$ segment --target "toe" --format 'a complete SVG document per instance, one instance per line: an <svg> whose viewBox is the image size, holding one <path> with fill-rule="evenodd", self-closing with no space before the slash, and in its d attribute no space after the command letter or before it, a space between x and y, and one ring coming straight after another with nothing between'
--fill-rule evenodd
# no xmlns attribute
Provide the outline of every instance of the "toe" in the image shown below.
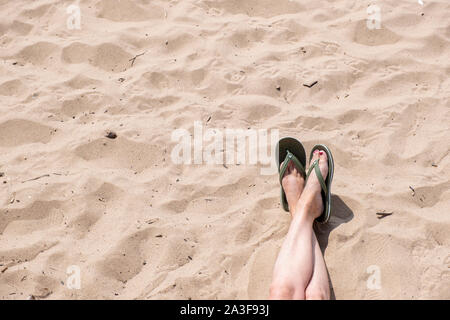
<svg viewBox="0 0 450 320"><path fill-rule="evenodd" d="M311 159L310 164L312 164L315 160L319 159L319 154L320 156L319 152L320 152L319 150L315 150L313 153L313 157Z"/></svg>
<svg viewBox="0 0 450 320"><path fill-rule="evenodd" d="M310 163L310 167L317 159L319 162L319 167L323 177L325 179L327 175L328 171L328 159L327 154L326 152L322 150L316 149L313 153L313 158L312 156Z"/></svg>
<svg viewBox="0 0 450 320"><path fill-rule="evenodd" d="M288 163L287 167L284 173L283 178L284 178L289 175L291 174L292 168L292 162ZM280 166L280 168L282 168L284 164L284 161L283 161Z"/></svg>
<svg viewBox="0 0 450 320"><path fill-rule="evenodd" d="M319 152L319 156L320 162L325 161L323 162L327 162L327 158L328 160L327 156L326 152L325 152L321 150Z"/></svg>
<svg viewBox="0 0 450 320"><path fill-rule="evenodd" d="M284 175L283 177L285 177L289 175L293 175L296 176L300 175L300 174L297 168L293 162L291 160L288 165Z"/></svg>
<svg viewBox="0 0 450 320"><path fill-rule="evenodd" d="M292 162L293 161L289 162L287 169L288 174L292 174L294 169L294 167Z"/></svg>
<svg viewBox="0 0 450 320"><path fill-rule="evenodd" d="M328 159L327 154L326 152L321 150L319 153L319 167L322 175L324 179L326 179L328 172Z"/></svg>
<svg viewBox="0 0 450 320"><path fill-rule="evenodd" d="M298 170L294 163L294 162L291 161L289 164L289 174L292 174L296 176L299 174Z"/></svg>

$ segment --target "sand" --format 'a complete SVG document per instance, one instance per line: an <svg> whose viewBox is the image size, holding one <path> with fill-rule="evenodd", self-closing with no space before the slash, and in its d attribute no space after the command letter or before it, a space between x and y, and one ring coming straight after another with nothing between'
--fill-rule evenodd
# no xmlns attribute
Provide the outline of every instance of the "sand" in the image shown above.
<svg viewBox="0 0 450 320"><path fill-rule="evenodd" d="M205 128L279 130L280 135L300 138L308 152L315 143L326 143L333 152L336 166L333 184L333 205L330 223L317 229L336 299L450 299L450 158L449 154L450 92L450 7L449 0L409 1L316 1L220 0L214 1L80 0L80 30L76 24L76 10L66 9L77 2L45 0L0 0L0 242L0 299L164 299L267 299L274 261L289 226L290 216L280 208L278 174L261 175L261 165L177 164L170 157L176 142L170 140L175 129L186 129L193 135L195 120ZM367 23L369 5L378 5L381 10L380 29L370 29ZM116 140L104 137L110 130L117 134ZM379 220L376 212L393 213ZM319 81L310 88L303 85Z"/></svg>

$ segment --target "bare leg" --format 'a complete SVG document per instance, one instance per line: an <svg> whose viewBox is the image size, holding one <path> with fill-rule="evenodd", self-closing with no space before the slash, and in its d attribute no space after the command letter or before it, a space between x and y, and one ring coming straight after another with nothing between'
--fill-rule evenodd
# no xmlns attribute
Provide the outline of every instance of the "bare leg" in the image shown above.
<svg viewBox="0 0 450 320"><path fill-rule="evenodd" d="M279 255L275 264L273 278L270 290L270 299L302 299L311 298L316 295L316 288L320 288L323 283L324 271L328 287L328 278L324 261L313 230L313 221L322 213L323 207L321 195L321 188L316 176L312 173L300 197L297 201L292 197L288 197L288 194L296 194L291 189L299 190L303 188L292 184L284 184L285 180L294 181L293 175L297 180L299 175L295 169L287 172L282 182L293 217L288 233L280 251ZM322 174L325 179L328 170L326 153L317 151L313 156L313 160L320 158L319 166ZM307 290L311 281L311 287L308 293Z"/></svg>
<svg viewBox="0 0 450 320"><path fill-rule="evenodd" d="M313 245L314 255L314 268L313 272L312 277L306 289L305 296L307 300L330 300L330 291L328 275L327 270L323 256L317 239L314 233Z"/></svg>

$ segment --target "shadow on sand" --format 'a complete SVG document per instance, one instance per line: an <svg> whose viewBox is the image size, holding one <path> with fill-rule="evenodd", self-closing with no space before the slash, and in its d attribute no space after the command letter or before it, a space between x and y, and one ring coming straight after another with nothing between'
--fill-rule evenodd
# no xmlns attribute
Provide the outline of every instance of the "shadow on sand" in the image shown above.
<svg viewBox="0 0 450 320"><path fill-rule="evenodd" d="M323 255L327 247L330 233L336 228L342 224L350 221L354 216L352 210L344 203L340 197L336 195L332 195L331 200L332 205L331 210L331 215L330 219L327 224L323 225L315 224L314 229ZM333 287L332 282L330 276L329 277L331 292L331 299L335 301L335 296Z"/></svg>

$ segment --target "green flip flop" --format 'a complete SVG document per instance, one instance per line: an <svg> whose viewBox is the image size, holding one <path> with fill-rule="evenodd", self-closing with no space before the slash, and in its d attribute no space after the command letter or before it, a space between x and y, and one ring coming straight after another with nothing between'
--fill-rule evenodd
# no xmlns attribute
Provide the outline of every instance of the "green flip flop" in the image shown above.
<svg viewBox="0 0 450 320"><path fill-rule="evenodd" d="M327 177L328 178L324 179L320 171L319 165L319 161L317 159L311 164L306 177L305 186L309 177L313 170L318 178L322 189L322 199L324 206L324 210L320 216L315 220L323 224L329 221L331 213L331 185L334 173L334 161L331 152L327 146L320 144L317 145L315 145L311 151L309 161L311 162L312 157L315 150L319 150L323 151L327 154L328 162L328 172Z"/></svg>
<svg viewBox="0 0 450 320"><path fill-rule="evenodd" d="M281 202L285 211L289 211L289 206L286 197L286 195L281 184L282 180L287 168L289 163L292 161L302 175L306 178L306 173L305 169L306 163L306 153L304 148L300 141L294 138L290 137L286 137L279 140L276 148L277 152L275 153L276 157L276 162L278 166L279 177L281 188ZM282 162L284 162L282 166L281 165ZM284 161L287 159L289 161Z"/></svg>

